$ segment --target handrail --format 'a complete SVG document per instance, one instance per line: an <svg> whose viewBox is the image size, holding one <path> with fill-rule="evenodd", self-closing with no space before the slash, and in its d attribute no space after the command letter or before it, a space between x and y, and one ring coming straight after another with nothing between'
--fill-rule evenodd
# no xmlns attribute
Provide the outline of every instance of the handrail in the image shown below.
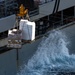
<svg viewBox="0 0 75 75"><path fill-rule="evenodd" d="M74 21L74 19L75 21L74 16L69 16L71 17L68 17L60 21L54 22L53 25L59 25L57 24L62 25L63 25Z"/></svg>

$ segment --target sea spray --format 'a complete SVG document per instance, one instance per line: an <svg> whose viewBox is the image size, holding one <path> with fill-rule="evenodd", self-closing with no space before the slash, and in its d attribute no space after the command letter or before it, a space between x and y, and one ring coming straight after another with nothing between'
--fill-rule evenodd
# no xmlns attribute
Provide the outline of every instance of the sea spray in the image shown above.
<svg viewBox="0 0 75 75"><path fill-rule="evenodd" d="M59 72L75 72L75 55L69 55L69 52L67 46L68 43L67 38L61 31L57 31L53 30L54 31L49 32L49 35L43 37L41 42L36 52L30 60L29 58L28 64L23 66L23 67L19 73L16 75L58 75Z"/></svg>

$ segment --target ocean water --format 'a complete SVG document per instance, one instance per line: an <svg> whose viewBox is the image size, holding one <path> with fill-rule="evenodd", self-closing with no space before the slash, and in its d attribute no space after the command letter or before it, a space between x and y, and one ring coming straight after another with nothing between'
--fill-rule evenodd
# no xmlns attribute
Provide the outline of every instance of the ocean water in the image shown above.
<svg viewBox="0 0 75 75"><path fill-rule="evenodd" d="M70 43L68 39L62 31L58 31L54 30L50 32L48 32L48 35L43 37L41 42L39 46L38 47L37 51L36 52L31 59L30 58L27 65L23 65L20 70L21 71L16 74L19 75L75 75L75 55L73 54L71 54L70 56L69 51L68 47L67 47L69 43Z"/></svg>

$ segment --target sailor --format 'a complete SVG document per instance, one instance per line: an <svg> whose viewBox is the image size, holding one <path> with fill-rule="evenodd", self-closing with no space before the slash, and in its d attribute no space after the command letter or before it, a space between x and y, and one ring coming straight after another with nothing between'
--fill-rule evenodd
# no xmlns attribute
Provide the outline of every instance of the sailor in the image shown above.
<svg viewBox="0 0 75 75"><path fill-rule="evenodd" d="M22 3L19 9L19 14L17 14L18 16L24 18L26 15L26 17L29 21L28 9L25 9L25 7L23 5Z"/></svg>

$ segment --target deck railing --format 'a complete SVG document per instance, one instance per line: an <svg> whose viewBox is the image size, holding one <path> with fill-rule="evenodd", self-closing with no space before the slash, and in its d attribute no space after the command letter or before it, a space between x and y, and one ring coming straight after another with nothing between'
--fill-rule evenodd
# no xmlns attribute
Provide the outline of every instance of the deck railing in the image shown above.
<svg viewBox="0 0 75 75"><path fill-rule="evenodd" d="M55 22L51 21L53 22L50 24L37 25L36 28L36 36L38 36L42 34L46 33L46 30L47 32L50 28L51 30L54 29L67 25L65 26L75 24L75 20L74 16L69 16L71 17L68 17L62 20Z"/></svg>
<svg viewBox="0 0 75 75"><path fill-rule="evenodd" d="M64 25L72 22L75 21L75 20L74 16L70 16L66 18L65 18L62 20L55 22L53 22L52 26L53 24L53 28L56 28Z"/></svg>
<svg viewBox="0 0 75 75"><path fill-rule="evenodd" d="M39 34L44 34L46 31L47 30L50 28L50 29L54 29L68 24L70 23L74 23L75 21L75 20L74 16L69 16L71 17L68 17L62 20L55 22L52 23L52 25L38 25L37 23L36 30L36 36L41 35ZM6 38L8 34L8 31L7 31L0 33L1 37L0 35L0 40Z"/></svg>

